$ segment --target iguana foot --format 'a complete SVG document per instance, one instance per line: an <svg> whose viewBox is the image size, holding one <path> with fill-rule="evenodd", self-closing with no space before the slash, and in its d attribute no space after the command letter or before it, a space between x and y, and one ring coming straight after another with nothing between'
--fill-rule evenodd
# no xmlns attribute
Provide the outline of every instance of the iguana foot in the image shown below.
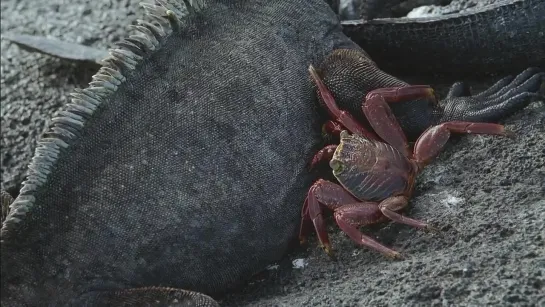
<svg viewBox="0 0 545 307"><path fill-rule="evenodd" d="M0 195L1 215L1 222L3 222L7 216L7 215L9 211L9 207L14 200L12 196L7 192L3 189L0 189Z"/></svg>
<svg viewBox="0 0 545 307"><path fill-rule="evenodd" d="M485 122L494 123L526 107L538 94L545 75L536 68L529 68L516 77L506 77L481 93L471 96L468 86L461 82L454 84L446 98L437 103L432 99L418 99L390 104L393 112L405 133L410 140L414 140L425 130L431 126L450 121ZM340 108L346 111L362 122L366 122L360 107L367 94L379 88L406 87L410 85L381 70L364 51L356 49L336 49L318 67L318 72ZM320 102L324 105L323 99L318 95Z"/></svg>
<svg viewBox="0 0 545 307"><path fill-rule="evenodd" d="M446 98L439 103L444 110L439 122L458 121L485 122L495 122L512 114L524 108L535 98L540 97L538 93L545 76L545 73L541 72L536 68L529 68L514 78L510 76L504 78L499 81L486 90L476 95L471 95L468 86L462 82L455 83L451 88Z"/></svg>
<svg viewBox="0 0 545 307"><path fill-rule="evenodd" d="M80 297L79 301L82 305L101 306L158 306L203 307L219 307L218 303L210 297L200 293L179 289L163 287L146 287L144 288L138 288L109 291L96 291L88 293Z"/></svg>

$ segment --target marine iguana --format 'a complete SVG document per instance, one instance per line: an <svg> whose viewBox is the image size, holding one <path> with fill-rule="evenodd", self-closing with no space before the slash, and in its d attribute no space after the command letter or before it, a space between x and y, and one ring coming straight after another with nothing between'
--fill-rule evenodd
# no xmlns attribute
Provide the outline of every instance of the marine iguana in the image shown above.
<svg viewBox="0 0 545 307"><path fill-rule="evenodd" d="M545 69L545 0L506 0L466 12L421 18L389 18L369 20L347 20L342 23L344 32L359 45L363 47L373 60L385 71L407 74L416 71L427 74L440 72L463 77L472 76L489 72L509 74L531 66ZM365 6L378 10L388 2L403 2L399 0L369 0L363 1Z"/></svg>
<svg viewBox="0 0 545 307"><path fill-rule="evenodd" d="M454 76L458 79L491 73L516 74L528 67L536 67L541 70L545 69L545 40L535 40L545 33L545 2L541 0L510 0L485 7L473 13L457 14L429 18L411 19L406 18L348 21L341 23L345 32L368 53L376 64L388 73L396 75L418 72L430 75ZM44 53L73 61L98 62L108 54L107 50L103 50L49 38L7 32L2 34L4 39L12 41L23 48ZM6 160L3 166L2 185L15 195L20 187L26 168L26 161L30 162L30 156L25 154L24 158L20 158L21 150L27 146L28 139L14 140L14 136L24 132L21 126L8 133L7 144L18 143L13 148L3 150ZM344 107L362 117L359 108L354 108L354 103ZM384 3L374 0L366 0L371 6ZM4 127L11 127L19 122L8 121ZM29 152L35 150L33 141ZM390 0L390 4L400 0ZM20 157L9 159L16 155Z"/></svg>
<svg viewBox="0 0 545 307"><path fill-rule="evenodd" d="M364 49L382 69L398 73L411 73L415 71L422 73L447 73L462 76L490 73L514 73L529 67L545 68L545 38L545 22L545 0L509 0L501 1L466 12L423 18L389 18L373 19L384 7L402 3L407 0L365 0L360 3L361 20L342 20L343 32ZM103 50L50 38L13 33L7 33L2 36L26 49L74 61L98 62L108 54L107 50ZM332 7L338 7L337 0L333 0Z"/></svg>
<svg viewBox="0 0 545 307"><path fill-rule="evenodd" d="M300 0L273 3L267 1L195 3L184 17L182 4L172 1L157 1L157 6L149 6L151 20L162 23L162 28L141 22L141 36L127 39L115 48L88 88L74 93L74 101L61 111L40 143L29 169L29 175L0 231L2 304L8 306L44 304L53 305L152 304L157 302L214 306L212 299L182 289L217 295L239 284L285 254L290 239L295 237L299 222L300 204L314 176L304 168L320 142L319 121L312 103L312 90L308 78L303 78L310 63L321 63L322 73L330 77L336 68L345 71L356 60L358 76L369 86L387 86L392 77L379 70L354 43L344 35L335 15L323 1ZM474 119L505 116L526 105L539 86L541 75L529 69L513 80L507 78L480 95L455 97L463 88L456 85L442 107L433 105L423 118L432 121L454 116ZM408 113L422 114L422 103L413 108L409 103L392 106ZM301 29L320 30L321 36L305 36ZM294 40L306 48L292 48ZM347 61L343 64L334 60L339 56ZM335 49L352 49L332 53Z"/></svg>

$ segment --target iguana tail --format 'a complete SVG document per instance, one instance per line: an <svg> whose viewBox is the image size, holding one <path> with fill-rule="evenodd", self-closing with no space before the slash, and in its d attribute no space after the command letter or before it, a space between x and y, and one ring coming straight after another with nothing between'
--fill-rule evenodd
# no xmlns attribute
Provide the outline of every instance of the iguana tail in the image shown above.
<svg viewBox="0 0 545 307"><path fill-rule="evenodd" d="M545 68L545 0L510 0L467 13L453 14L437 17L410 19L410 18L343 21L344 33L361 46L382 69L390 72L407 73L416 71L426 73L440 72L465 76L481 73L501 73L512 74L530 67Z"/></svg>

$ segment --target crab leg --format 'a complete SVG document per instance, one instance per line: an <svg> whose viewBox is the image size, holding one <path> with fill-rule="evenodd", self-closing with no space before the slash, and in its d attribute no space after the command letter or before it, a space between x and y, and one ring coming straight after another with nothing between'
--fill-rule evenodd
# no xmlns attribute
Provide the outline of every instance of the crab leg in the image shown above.
<svg viewBox="0 0 545 307"><path fill-rule="evenodd" d="M411 152L405 135L403 131L392 112L388 103L401 102L420 98L433 97L433 102L437 101L433 90L430 86L424 85L413 85L404 87L381 88L372 91L367 94L362 106L362 110L374 131L384 140L401 152L407 157L411 157Z"/></svg>
<svg viewBox="0 0 545 307"><path fill-rule="evenodd" d="M408 205L408 200L406 196L393 196L381 201L378 207L382 213L388 218L393 221L398 223L408 225L417 228L428 230L436 230L432 227L424 222L404 216L396 212L402 209Z"/></svg>
<svg viewBox="0 0 545 307"><path fill-rule="evenodd" d="M411 153L408 142L404 133L384 97L376 94L372 95L367 95L367 98L362 108L365 115L374 131L385 141L407 157L411 157Z"/></svg>
<svg viewBox="0 0 545 307"><path fill-rule="evenodd" d="M336 222L344 233L346 233L356 244L365 246L381 253L390 258L402 258L400 253L385 246L368 236L361 233L358 229L358 227L375 223L385 220L385 218L375 202L360 202L356 203L348 204L337 209L334 214Z"/></svg>
<svg viewBox="0 0 545 307"><path fill-rule="evenodd" d="M341 131L346 130L348 130L339 123L332 120L328 120L322 127L322 132L325 134L331 135L335 137L339 137Z"/></svg>
<svg viewBox="0 0 545 307"><path fill-rule="evenodd" d="M479 134L483 134L509 136L513 136L513 133L505 129L503 125L488 123L479 123L456 121L446 122L429 128L416 140L414 151L414 158L420 168L424 166L431 160L438 155L445 145L452 133Z"/></svg>
<svg viewBox="0 0 545 307"><path fill-rule="evenodd" d="M376 95L383 97L385 101L389 103L402 102L423 98L433 98L434 103L437 103L437 99L435 95L434 90L428 85L410 85L402 87L395 87L381 88L370 91L366 96L366 101Z"/></svg>
<svg viewBox="0 0 545 307"><path fill-rule="evenodd" d="M308 195L305 199L302 209L301 214L301 219L299 237L300 244L304 244L306 241L306 237L309 231L309 230L312 220L310 219L308 207Z"/></svg>
<svg viewBox="0 0 545 307"><path fill-rule="evenodd" d="M316 153L313 158L310 164L311 169L315 167L318 163L331 160L338 145L327 145Z"/></svg>
<svg viewBox="0 0 545 307"><path fill-rule="evenodd" d="M345 204L358 202L358 200L337 184L319 178L311 187L308 192L307 197L303 206L302 218L301 222L302 226L301 230L303 230L303 224L308 219L312 220L320 243L328 255L332 256L332 251L329 240L320 204L324 205L331 210L333 210ZM305 233L300 233L300 241L305 241Z"/></svg>
<svg viewBox="0 0 545 307"><path fill-rule="evenodd" d="M378 140L377 136L373 133L364 128L351 114L346 111L340 109L337 105L331 92L327 88L312 65L310 65L309 70L311 77L315 83L317 87L321 97L325 104L330 115L333 118L341 124L348 130L352 133L357 134L370 139Z"/></svg>
<svg viewBox="0 0 545 307"><path fill-rule="evenodd" d="M302 225L306 224L308 220L312 220L319 240L322 246L328 255L332 256L332 251L322 214L322 205L334 211L334 216L339 227L356 243L367 247L382 253L388 257L395 258L402 258L399 253L385 246L359 231L357 227L381 222L391 217L384 214L385 209L389 212L389 209L398 210L398 204L404 207L407 203L401 204L393 202L380 203L385 208L380 208L379 203L373 202L361 202L339 185L322 179L319 179L310 189L303 207ZM419 221L404 217L394 212L392 220L422 228L426 228L426 224ZM300 236L301 243L305 240L302 226Z"/></svg>

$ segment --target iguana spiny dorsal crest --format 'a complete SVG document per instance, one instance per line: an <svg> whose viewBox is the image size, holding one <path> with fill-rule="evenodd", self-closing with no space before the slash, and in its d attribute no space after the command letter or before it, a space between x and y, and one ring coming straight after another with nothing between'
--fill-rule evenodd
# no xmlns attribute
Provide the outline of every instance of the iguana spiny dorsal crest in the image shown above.
<svg viewBox="0 0 545 307"><path fill-rule="evenodd" d="M110 56L102 61L103 65L90 83L88 88L82 90L78 89L72 95L72 103L68 104L52 121L51 126L40 142L29 168L28 179L24 182L18 198L10 205L11 209L1 228L2 244L14 232L24 223L25 215L31 210L35 202L34 193L47 182L48 176L55 166L60 154L64 152L81 137L80 133L104 102L114 95L119 85L126 81L125 75L132 73L141 62L160 46L162 40L166 38L173 30L179 30L181 21L180 17L185 15L183 7L174 1L157 0L155 5L145 3L141 4L149 13L155 23L139 20L139 25L133 26L139 31L139 35L133 35L118 44L118 48L110 49ZM198 1L194 4L197 9L205 1ZM165 21L169 22L168 26Z"/></svg>
<svg viewBox="0 0 545 307"><path fill-rule="evenodd" d="M57 167L57 162L70 153L70 147L77 146L79 139L85 135L85 127L91 123L101 108L108 108L107 104L115 94L119 86L137 70L137 66L146 62L146 58L154 53L172 32L180 31L185 21L181 18L188 13L197 14L204 6L204 1L192 1L184 6L174 1L157 0L155 4L142 4L150 16L150 21L140 21L136 27L139 33L119 43L117 48L110 50L110 56L103 61L103 66L94 77L88 88L74 92L72 101L52 121L51 127L39 144L29 168L29 172L18 197L11 205L11 209L5 218L1 231L2 250L7 250L2 255L2 300L7 306L23 304L70 304L101 305L106 304L119 306L126 305L193 306L214 306L218 304L208 296L185 290L163 287L144 287L126 290L108 291L85 294L78 300L76 296L69 298L63 297L57 293L48 293L47 285L41 290L39 278L22 287L16 287L7 293L10 267L5 267L10 260L23 262L36 261L40 259L27 253L20 259L6 259L9 250L29 243L24 241L33 235L32 227L38 227L34 222L44 218L53 227L66 222L59 219L51 221L54 216L47 216L48 212L47 208L40 208L44 204L37 201L41 191L47 190L51 175ZM44 256L44 251L40 249L40 239L34 241L36 245L34 255ZM3 190L2 205L10 201L9 196ZM44 303L46 293L53 296L50 303ZM30 270L23 274L36 274ZM36 265L29 265L31 269L36 269ZM28 288L33 286L38 288L32 290ZM54 206L53 202L44 205ZM5 211L3 206L3 221Z"/></svg>

